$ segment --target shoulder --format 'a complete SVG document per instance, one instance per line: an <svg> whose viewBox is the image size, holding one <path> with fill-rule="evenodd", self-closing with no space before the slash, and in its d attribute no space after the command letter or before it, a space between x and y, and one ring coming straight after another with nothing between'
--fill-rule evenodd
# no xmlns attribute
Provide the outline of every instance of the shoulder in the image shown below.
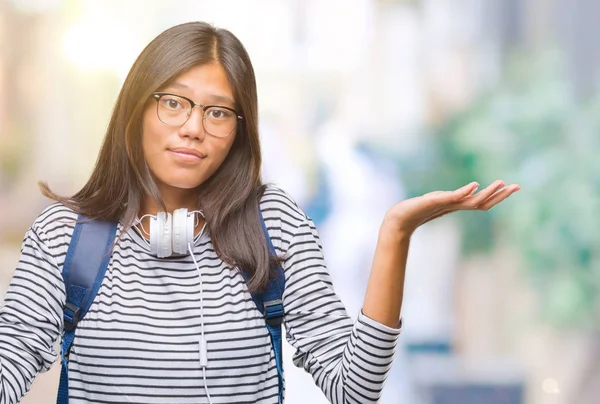
<svg viewBox="0 0 600 404"><path fill-rule="evenodd" d="M60 203L56 202L43 209L31 226L30 231L33 231L36 235L52 252L55 257L65 254L72 236L78 215L71 209Z"/></svg>
<svg viewBox="0 0 600 404"><path fill-rule="evenodd" d="M77 218L77 214L71 209L60 203L56 202L43 209L33 223L32 228L38 232L47 234L51 234L74 228Z"/></svg>
<svg viewBox="0 0 600 404"><path fill-rule="evenodd" d="M304 211L301 209L292 196L282 189L274 185L267 185L263 194L260 200L260 208L265 220L282 220L293 226L298 226L305 222L308 218Z"/></svg>
<svg viewBox="0 0 600 404"><path fill-rule="evenodd" d="M302 226L312 222L290 194L275 185L267 185L263 194L260 200L260 209L266 226L274 246L278 251L279 254L285 254L293 238L300 230Z"/></svg>

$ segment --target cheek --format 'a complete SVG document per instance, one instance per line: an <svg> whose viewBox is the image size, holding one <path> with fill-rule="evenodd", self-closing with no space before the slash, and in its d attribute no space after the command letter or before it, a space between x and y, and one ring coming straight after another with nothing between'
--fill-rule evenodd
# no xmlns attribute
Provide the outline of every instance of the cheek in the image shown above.
<svg viewBox="0 0 600 404"><path fill-rule="evenodd" d="M146 113L143 120L142 125L142 129L141 139L143 154L147 161L153 159L163 146L161 140L164 139L164 136L151 117L148 117L148 113Z"/></svg>
<svg viewBox="0 0 600 404"><path fill-rule="evenodd" d="M221 157L222 155L222 160L226 160L225 159L229 153L233 146L233 140L226 142L222 145L221 144L220 152Z"/></svg>
<svg viewBox="0 0 600 404"><path fill-rule="evenodd" d="M142 132L142 144L143 154L146 160L152 159L156 155L157 143L155 137L151 131L146 130Z"/></svg>
<svg viewBox="0 0 600 404"><path fill-rule="evenodd" d="M214 158L213 161L214 171L220 167L227 158L233 146L233 139L226 141L228 142L223 142L214 148L213 155Z"/></svg>

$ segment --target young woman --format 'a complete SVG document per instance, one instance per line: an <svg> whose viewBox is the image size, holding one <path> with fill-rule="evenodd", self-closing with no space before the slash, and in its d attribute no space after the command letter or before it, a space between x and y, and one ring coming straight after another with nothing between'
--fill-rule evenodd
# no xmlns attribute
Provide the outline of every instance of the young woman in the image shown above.
<svg viewBox="0 0 600 404"><path fill-rule="evenodd" d="M249 292L265 290L277 265L284 269L283 316L287 339L295 349L294 363L309 372L328 399L335 404L377 402L389 371L400 332L400 316L409 239L418 226L445 214L464 209L488 210L520 188L498 181L476 194L475 182L451 192L435 192L395 204L383 219L363 307L354 325L333 290L316 229L312 222L284 191L261 183L257 96L253 67L243 45L229 32L197 21L167 29L145 48L133 66L118 97L94 172L83 188L71 197L61 197L42 184L42 193L56 201L39 215L25 236L20 260L0 312L0 404L18 403L38 373L49 368L58 358L54 346L63 333L66 294L62 271L78 215L117 223L116 239L101 286L87 315L79 322L69 356L68 395L71 403L276 403L281 400L275 354L264 320ZM170 246L156 246L157 226L174 221L177 210L184 208L192 219L193 236L184 250L173 256ZM278 258L271 259L261 224L263 220ZM251 276L246 282L240 268Z"/></svg>

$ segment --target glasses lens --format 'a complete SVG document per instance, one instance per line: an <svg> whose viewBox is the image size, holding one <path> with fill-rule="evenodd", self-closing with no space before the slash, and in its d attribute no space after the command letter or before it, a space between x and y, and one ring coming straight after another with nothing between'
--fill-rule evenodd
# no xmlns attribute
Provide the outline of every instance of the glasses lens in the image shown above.
<svg viewBox="0 0 600 404"><path fill-rule="evenodd" d="M204 129L213 136L220 137L225 137L232 133L236 126L237 122L237 117L236 113L227 109L219 107L211 107L206 109L204 116Z"/></svg>
<svg viewBox="0 0 600 404"><path fill-rule="evenodd" d="M158 101L157 110L158 118L165 124L174 126L183 125L187 120L190 114L192 106L189 102L183 98L173 95L162 95Z"/></svg>

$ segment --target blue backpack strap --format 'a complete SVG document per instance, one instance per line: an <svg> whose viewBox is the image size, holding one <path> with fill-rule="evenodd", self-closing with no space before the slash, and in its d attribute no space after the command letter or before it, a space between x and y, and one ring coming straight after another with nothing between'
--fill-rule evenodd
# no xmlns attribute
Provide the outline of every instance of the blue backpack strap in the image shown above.
<svg viewBox="0 0 600 404"><path fill-rule="evenodd" d="M251 293L252 298L258 310L264 315L267 329L269 333L274 350L278 374L279 390L279 403L283 403L283 369L282 346L282 326L284 313L282 297L285 286L285 277L283 269L278 265L265 291L261 293L255 292ZM259 209L262 228L268 245L269 253L273 258L277 255L266 227L262 213ZM242 271L244 277L248 282L250 277L246 272Z"/></svg>
<svg viewBox="0 0 600 404"><path fill-rule="evenodd" d="M62 276L65 285L66 299L63 311L64 317L64 330L61 351L62 364L59 387L57 398L57 404L68 404L68 357L75 335L75 330L79 321L85 316L98 292L111 256L110 250L114 242L117 227L116 223L107 222L98 220L89 220L80 215L76 224L63 266Z"/></svg>

